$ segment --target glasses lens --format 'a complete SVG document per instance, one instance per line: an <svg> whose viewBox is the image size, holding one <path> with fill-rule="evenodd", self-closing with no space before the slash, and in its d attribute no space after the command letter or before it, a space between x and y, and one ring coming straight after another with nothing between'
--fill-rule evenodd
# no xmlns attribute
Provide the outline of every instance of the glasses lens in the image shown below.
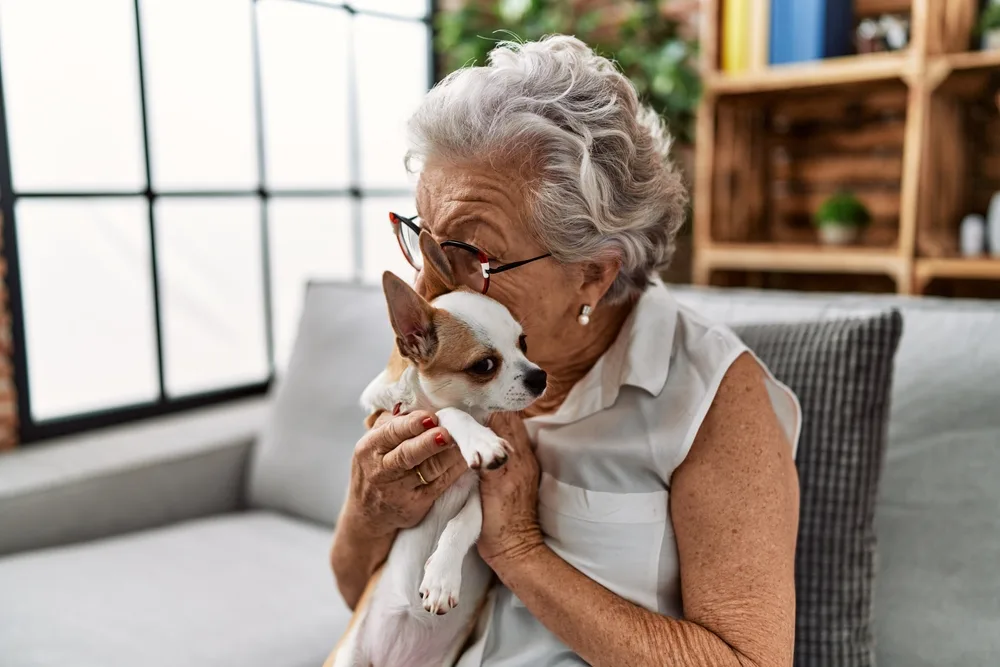
<svg viewBox="0 0 1000 667"><path fill-rule="evenodd" d="M452 246L445 246L444 250L454 272L456 280L467 287L482 294L486 285L479 259L478 254L468 249Z"/></svg>
<svg viewBox="0 0 1000 667"><path fill-rule="evenodd" d="M422 255L419 246L419 235L407 224L400 220L396 226L399 243L404 254L411 265L419 271L422 267Z"/></svg>

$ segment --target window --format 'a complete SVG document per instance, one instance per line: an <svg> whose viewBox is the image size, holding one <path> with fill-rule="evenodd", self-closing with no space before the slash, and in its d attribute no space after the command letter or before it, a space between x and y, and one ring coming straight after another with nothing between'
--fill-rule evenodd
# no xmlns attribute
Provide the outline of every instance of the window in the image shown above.
<svg viewBox="0 0 1000 667"><path fill-rule="evenodd" d="M433 80L429 0L358 0L348 3L309 0L0 0L0 208L3 214L22 440L27 441L262 392L288 360L308 279L377 280L384 269L408 271L388 230L387 211L412 209L412 180L403 167L405 121Z"/></svg>

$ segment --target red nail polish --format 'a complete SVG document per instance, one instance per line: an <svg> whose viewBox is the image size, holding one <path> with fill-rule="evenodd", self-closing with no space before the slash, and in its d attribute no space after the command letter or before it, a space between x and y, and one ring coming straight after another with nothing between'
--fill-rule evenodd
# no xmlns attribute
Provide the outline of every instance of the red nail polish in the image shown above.
<svg viewBox="0 0 1000 667"><path fill-rule="evenodd" d="M437 434L436 434L434 439L436 444L440 446L444 446L446 445L446 441L443 435L444 434L439 433Z"/></svg>
<svg viewBox="0 0 1000 667"><path fill-rule="evenodd" d="M428 417L429 418L424 419L422 423L423 427L428 430L436 426L435 422L432 418Z"/></svg>
<svg viewBox="0 0 1000 667"><path fill-rule="evenodd" d="M401 403L398 403L394 406L392 414L395 416L398 415L401 409Z"/></svg>

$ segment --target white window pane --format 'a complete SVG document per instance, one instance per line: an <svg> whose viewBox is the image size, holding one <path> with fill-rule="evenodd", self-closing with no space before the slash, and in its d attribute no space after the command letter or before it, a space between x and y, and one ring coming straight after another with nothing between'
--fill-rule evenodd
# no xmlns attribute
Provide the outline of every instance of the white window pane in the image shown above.
<svg viewBox="0 0 1000 667"><path fill-rule="evenodd" d="M349 180L347 73L348 16L345 10L279 0L262 1L257 4L260 41L267 183L273 188L346 188Z"/></svg>
<svg viewBox="0 0 1000 667"><path fill-rule="evenodd" d="M255 198L235 199L170 199L158 199L155 209L164 341L165 382L168 395L177 396L243 385L265 380L268 375L266 347L259 201Z"/></svg>
<svg viewBox="0 0 1000 667"><path fill-rule="evenodd" d="M414 197L393 198L367 198L362 201L363 239L363 253L364 267L362 279L366 282L381 284L382 275L385 270L391 271L408 282L414 278L414 271L405 258L394 235L388 216L390 211L409 216L414 214Z"/></svg>
<svg viewBox="0 0 1000 667"><path fill-rule="evenodd" d="M299 198L292 199L278 198L269 202L269 225L272 302L276 368L280 370L287 365L297 331L306 285L311 280L351 280L354 275L354 241L351 200L344 198L339 199Z"/></svg>
<svg viewBox="0 0 1000 667"><path fill-rule="evenodd" d="M349 4L356 9L364 11L371 11L408 17L421 18L429 15L429 8L427 0L350 0Z"/></svg>
<svg viewBox="0 0 1000 667"><path fill-rule="evenodd" d="M114 190L142 190L145 186L136 48L135 14L132 0L106 0L98 3L69 0L0 0L0 40L14 186L19 190L78 191L91 189Z"/></svg>
<svg viewBox="0 0 1000 667"><path fill-rule="evenodd" d="M148 213L144 199L20 200L16 210L32 418L40 420L153 401L159 394L149 236Z"/></svg>
<svg viewBox="0 0 1000 667"><path fill-rule="evenodd" d="M428 29L420 23L357 15L355 22L355 37L360 136L361 180L362 187L400 187L411 183L402 162L407 148L406 123L428 89Z"/></svg>
<svg viewBox="0 0 1000 667"><path fill-rule="evenodd" d="M257 187L256 123L254 117L253 62L251 31L252 5L246 0L142 0L141 10L153 181L156 188L199 189Z"/></svg>

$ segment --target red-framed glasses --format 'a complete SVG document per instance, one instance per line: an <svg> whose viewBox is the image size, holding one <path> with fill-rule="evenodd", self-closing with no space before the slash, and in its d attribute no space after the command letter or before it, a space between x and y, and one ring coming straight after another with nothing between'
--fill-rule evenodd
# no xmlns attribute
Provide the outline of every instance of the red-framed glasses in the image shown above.
<svg viewBox="0 0 1000 667"><path fill-rule="evenodd" d="M525 260L503 264L489 257L485 252L470 244L454 240L446 240L440 244L450 262L456 277L469 287L485 295L488 290L491 276L514 269L551 256L551 252ZM423 261L419 244L420 228L416 216L409 218L390 212L389 218L401 250L409 263L418 271L422 269Z"/></svg>

